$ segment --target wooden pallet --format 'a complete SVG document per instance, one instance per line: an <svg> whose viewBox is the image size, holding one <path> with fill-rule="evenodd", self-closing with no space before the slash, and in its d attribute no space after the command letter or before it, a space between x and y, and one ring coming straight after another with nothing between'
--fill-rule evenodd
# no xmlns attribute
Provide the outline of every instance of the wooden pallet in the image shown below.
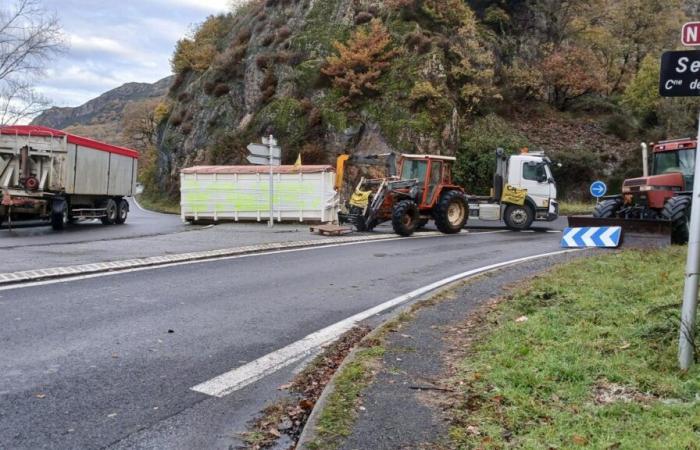
<svg viewBox="0 0 700 450"><path fill-rule="evenodd" d="M323 225L311 226L310 229L311 232L326 236L339 236L352 233L353 232L352 228L329 224L327 225Z"/></svg>

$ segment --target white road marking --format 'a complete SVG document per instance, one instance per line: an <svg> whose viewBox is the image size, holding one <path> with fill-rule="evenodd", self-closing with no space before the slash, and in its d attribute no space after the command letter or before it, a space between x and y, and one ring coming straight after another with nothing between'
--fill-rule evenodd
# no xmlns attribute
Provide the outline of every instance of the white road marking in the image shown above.
<svg viewBox="0 0 700 450"><path fill-rule="evenodd" d="M564 250L527 257L490 265L468 271L449 277L383 303L309 335L302 339L253 361L191 388L194 391L211 396L220 398L239 390L305 357L322 346L332 342L351 329L358 323L368 318L415 299L452 283L507 266L558 255L574 252L580 250Z"/></svg>
<svg viewBox="0 0 700 450"><path fill-rule="evenodd" d="M434 234L418 235L410 237L392 237L363 241L347 242L271 251L261 251L259 252L184 261L137 267L127 268L120 270L114 270L107 272L102 272L38 281L33 281L4 285L0 285L0 292L4 291L70 282L131 273L180 266L246 258L287 253L298 252L354 245L369 244L377 242L385 242L412 239L442 238L457 235L446 235L439 233ZM509 232L506 230L500 230L498 231L473 233L473 235L483 235ZM468 235L472 233L466 232L461 235ZM3 274L11 277L15 274Z"/></svg>

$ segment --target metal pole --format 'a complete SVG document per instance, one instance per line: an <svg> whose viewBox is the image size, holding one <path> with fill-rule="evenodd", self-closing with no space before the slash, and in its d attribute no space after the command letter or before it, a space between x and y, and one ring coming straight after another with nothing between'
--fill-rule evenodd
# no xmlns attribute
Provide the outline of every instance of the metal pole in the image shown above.
<svg viewBox="0 0 700 450"><path fill-rule="evenodd" d="M679 342L679 362L681 370L688 370L694 362L694 349L695 327L698 299L698 280L700 269L700 149L696 148L696 160L693 191L692 201L686 273L681 320ZM700 113L698 119L698 144L700 144Z"/></svg>
<svg viewBox="0 0 700 450"><path fill-rule="evenodd" d="M274 200L273 186L274 182L273 181L274 174L273 173L273 148L275 145L274 136L270 134L268 143L269 149L269 201L270 207L268 228L274 228L274 213L273 198Z"/></svg>

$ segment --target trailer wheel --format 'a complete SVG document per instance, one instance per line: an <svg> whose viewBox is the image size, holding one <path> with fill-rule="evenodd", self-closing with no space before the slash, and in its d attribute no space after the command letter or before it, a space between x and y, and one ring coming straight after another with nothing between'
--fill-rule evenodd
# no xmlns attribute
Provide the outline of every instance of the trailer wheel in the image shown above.
<svg viewBox="0 0 700 450"><path fill-rule="evenodd" d="M410 236L415 232L419 218L419 210L417 204L411 200L402 200L394 206L392 213L392 223L395 233L406 237Z"/></svg>
<svg viewBox="0 0 700 450"><path fill-rule="evenodd" d="M460 232L464 227L468 219L468 207L467 202L463 194L458 191L448 191L442 195L435 208L434 213L435 224L439 231L445 234L455 234Z"/></svg>
<svg viewBox="0 0 700 450"><path fill-rule="evenodd" d="M526 230L530 228L534 220L534 212L531 207L526 204L521 206L517 205L509 205L506 209L504 219L506 225L510 230L521 231Z"/></svg>
<svg viewBox="0 0 700 450"><path fill-rule="evenodd" d="M689 238L690 217L691 207L691 197L682 196L670 198L666 203L662 212L664 219L672 221L672 244L683 245L687 243Z"/></svg>
<svg viewBox="0 0 700 450"><path fill-rule="evenodd" d="M120 225L125 223L127 219L129 211L129 203L125 199L121 199L119 203L117 211L117 216L115 220L115 223Z"/></svg>
<svg viewBox="0 0 700 450"><path fill-rule="evenodd" d="M59 231L63 230L71 221L70 218L70 209L66 200L62 199L57 199L52 203L51 210L51 217L50 215L52 230Z"/></svg>
<svg viewBox="0 0 700 450"><path fill-rule="evenodd" d="M105 216L101 218L102 223L106 225L110 225L115 224L118 216L118 204L112 199L108 199L105 205Z"/></svg>
<svg viewBox="0 0 700 450"><path fill-rule="evenodd" d="M593 217L598 218L610 218L615 217L616 213L620 209L621 205L620 201L612 199L610 200L605 200L596 205L593 213Z"/></svg>

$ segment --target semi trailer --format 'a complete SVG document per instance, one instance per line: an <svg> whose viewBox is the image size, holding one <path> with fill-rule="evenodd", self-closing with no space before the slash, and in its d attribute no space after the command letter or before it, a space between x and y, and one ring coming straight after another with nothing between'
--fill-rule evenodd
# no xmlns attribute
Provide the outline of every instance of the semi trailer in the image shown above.
<svg viewBox="0 0 700 450"><path fill-rule="evenodd" d="M37 219L49 221L54 230L62 230L67 224L84 219L99 219L105 225L126 223L130 205L126 199L134 194L137 176L138 151L105 143L50 128L35 126L6 126L0 128L0 224L14 220L28 220Z"/></svg>

